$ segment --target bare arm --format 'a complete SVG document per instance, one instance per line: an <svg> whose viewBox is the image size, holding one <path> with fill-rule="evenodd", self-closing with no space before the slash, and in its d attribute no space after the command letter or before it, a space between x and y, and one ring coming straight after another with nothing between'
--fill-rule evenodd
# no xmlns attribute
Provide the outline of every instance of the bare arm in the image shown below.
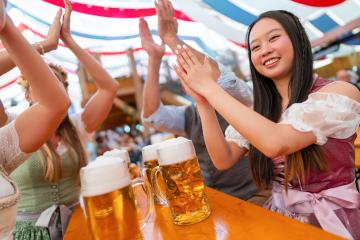
<svg viewBox="0 0 360 240"><path fill-rule="evenodd" d="M271 121L239 102L224 91L217 83L213 81L211 71L211 64L206 60L201 64L188 48L181 51L181 57L178 57L178 62L186 71L183 83L202 96L243 136L254 146L269 157L276 157L280 155L287 155L304 148L316 142L315 135L311 132L301 132L296 130L289 125L278 124ZM180 71L181 67L176 69Z"/></svg>
<svg viewBox="0 0 360 240"><path fill-rule="evenodd" d="M45 39L41 42L33 44L32 46L41 54L44 52L49 52L57 49L60 35L61 24L60 20L62 11L61 12L61 8L57 13L52 24L49 29L48 33ZM0 75L4 74L12 69L16 66L14 62L6 50L2 50L1 52L0 50Z"/></svg>
<svg viewBox="0 0 360 240"><path fill-rule="evenodd" d="M191 96L197 103L197 107L201 120L202 129L206 147L211 158L216 168L222 170L227 169L234 165L238 161L246 154L247 150L246 148L241 148L236 144L225 139L224 135L220 126L214 109L205 98L198 94L190 88L185 83L187 77L185 72L181 70L178 66L175 66L175 70L183 84L185 90L187 94Z"/></svg>
<svg viewBox="0 0 360 240"><path fill-rule="evenodd" d="M216 116L215 111L210 104L198 104L198 109L201 119L203 134L207 150L214 164L217 169L222 170L227 169L231 167L241 159L247 152L247 148L241 148L236 144L230 141L226 140L220 126Z"/></svg>
<svg viewBox="0 0 360 240"><path fill-rule="evenodd" d="M66 9L61 30L61 38L63 41L76 56L84 67L93 78L98 88L97 92L95 93L87 103L82 114L82 119L86 127L87 132L92 132L99 128L100 126L106 118L111 109L113 101L116 96L117 91L119 87L118 83L117 83L101 65L97 60L86 51L80 47L72 37L70 31L70 20L72 8L69 0L64 0Z"/></svg>
<svg viewBox="0 0 360 240"><path fill-rule="evenodd" d="M148 63L148 77L145 83L143 91L143 116L146 118L153 114L160 106L160 95L159 74L161 62L163 56L165 51L165 46L156 44L153 39L150 30L146 21L142 18L140 18L139 25L139 29L141 41L143 49L147 52L149 58Z"/></svg>
<svg viewBox="0 0 360 240"><path fill-rule="evenodd" d="M185 85L202 96L206 98L213 107L243 136L255 147L267 156L272 158L278 156L287 155L298 151L318 141L313 131L304 132L296 130L292 125L275 123L269 120L236 100L229 95L211 79L211 66L206 60L203 64L197 61L196 57L188 49L184 49L185 54L179 59L179 63L186 71L184 81ZM352 99L358 103L360 102L360 93L353 85L342 82L330 84L322 88L319 92L338 94ZM342 121L346 122L346 119L337 118L329 115L329 118L334 117L333 121ZM318 112L315 111L315 114L325 114L324 117L327 117L326 113ZM333 134L328 129L324 129L329 134ZM355 118L353 123L358 124ZM358 114L356 111L352 116ZM182 68L177 68L179 72ZM306 117L309 118L308 114Z"/></svg>
<svg viewBox="0 0 360 240"><path fill-rule="evenodd" d="M30 45L16 28L9 17L6 20L5 26L1 32L0 38L9 55L22 72L27 78L34 94L38 102L32 106L17 117L15 121L15 127L19 137L19 143L21 151L28 153L35 151L47 140L48 140L53 132L58 126L66 114L70 101L65 91L55 76L36 51Z"/></svg>
<svg viewBox="0 0 360 240"><path fill-rule="evenodd" d="M153 58L154 57L149 57L148 68L148 77L146 81L145 82L143 92L143 116L146 118L150 116L159 108L160 104L160 92L159 75L159 71L161 63L161 59Z"/></svg>
<svg viewBox="0 0 360 240"><path fill-rule="evenodd" d="M145 119L143 119L144 124L150 125L160 131L172 132L173 134L184 135L185 116L185 110L180 107L174 106L162 106L160 96L159 74L161 61L165 51L165 45L163 44L159 45L154 42L149 28L146 21L142 18L140 18L139 25L139 29L142 46L147 53L149 58L148 63L148 77L145 83L143 91L143 105L142 114ZM157 118L155 122L147 121L149 117ZM153 114L159 111L155 116Z"/></svg>
<svg viewBox="0 0 360 240"><path fill-rule="evenodd" d="M292 125L275 123L262 116L251 109L245 106L230 96L219 87L211 86L206 94L208 100L231 125L248 140L252 145L271 158L291 154L318 142L314 132L305 132L296 130ZM332 84L323 88L320 92L337 93L346 96L360 103L360 92L353 86L346 83L342 83L340 84ZM228 104L221 104L225 102Z"/></svg>

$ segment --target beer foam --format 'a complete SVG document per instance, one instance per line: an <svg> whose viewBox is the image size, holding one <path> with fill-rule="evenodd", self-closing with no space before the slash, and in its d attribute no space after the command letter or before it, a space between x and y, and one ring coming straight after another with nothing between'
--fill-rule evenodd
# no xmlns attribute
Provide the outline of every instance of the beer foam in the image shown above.
<svg viewBox="0 0 360 240"><path fill-rule="evenodd" d="M130 163L130 159L129 154L127 150L119 149L114 149L110 151L106 151L103 155L104 156L114 157L118 157L123 159L127 162Z"/></svg>
<svg viewBox="0 0 360 240"><path fill-rule="evenodd" d="M116 158L110 157L98 157L95 161L91 162L80 170L81 192L84 197L96 196L104 194L122 188L131 184L130 176L128 170L127 164L124 160Z"/></svg>
<svg viewBox="0 0 360 240"><path fill-rule="evenodd" d="M152 144L154 145L149 145L142 148L142 154L144 163L145 162L151 160L156 160L158 159L158 155L157 150L159 145L157 144Z"/></svg>
<svg viewBox="0 0 360 240"><path fill-rule="evenodd" d="M177 137L179 138L175 138L167 140L158 144L158 159L159 165L168 165L181 162L192 159L196 157L196 154L192 141L183 137Z"/></svg>

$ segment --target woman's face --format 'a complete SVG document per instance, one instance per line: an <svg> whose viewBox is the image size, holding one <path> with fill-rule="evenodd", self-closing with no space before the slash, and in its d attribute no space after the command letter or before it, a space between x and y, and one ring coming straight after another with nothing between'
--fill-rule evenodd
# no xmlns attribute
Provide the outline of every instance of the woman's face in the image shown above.
<svg viewBox="0 0 360 240"><path fill-rule="evenodd" d="M273 19L269 18L263 18L253 26L249 36L249 42L251 54L251 60L256 70L264 76L270 78L275 81L277 80L290 79L292 73L292 69L294 57L294 52L292 43L288 35L280 23Z"/></svg>

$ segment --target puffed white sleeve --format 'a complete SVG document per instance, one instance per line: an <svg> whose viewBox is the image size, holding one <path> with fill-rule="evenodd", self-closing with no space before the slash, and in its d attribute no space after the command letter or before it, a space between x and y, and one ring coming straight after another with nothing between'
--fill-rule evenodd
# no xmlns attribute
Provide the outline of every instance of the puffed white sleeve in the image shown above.
<svg viewBox="0 0 360 240"><path fill-rule="evenodd" d="M22 152L19 145L19 137L17 132L15 128L15 121L13 121L1 128L0 129L0 152L1 156L0 159L0 163L6 171L9 174L24 162L28 158L29 154Z"/></svg>
<svg viewBox="0 0 360 240"><path fill-rule="evenodd" d="M289 124L298 131L305 132L313 132L316 137L316 144L321 145L325 144L328 138L345 139L353 135L356 131L360 122L360 104L356 101L346 96L340 94L319 92L310 94L306 102L294 104L283 113L280 123L283 124Z"/></svg>
<svg viewBox="0 0 360 240"><path fill-rule="evenodd" d="M230 125L226 128L225 133L225 137L227 141L230 141L236 143L239 147L243 147L244 148L249 149L249 144L248 140L243 137L240 133L233 128L234 127Z"/></svg>

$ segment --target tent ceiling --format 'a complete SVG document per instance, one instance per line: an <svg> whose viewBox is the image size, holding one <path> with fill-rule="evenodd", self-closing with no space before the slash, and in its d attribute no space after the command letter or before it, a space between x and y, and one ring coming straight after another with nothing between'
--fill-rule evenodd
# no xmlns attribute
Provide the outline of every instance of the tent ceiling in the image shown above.
<svg viewBox="0 0 360 240"><path fill-rule="evenodd" d="M244 58L246 53L243 47L247 26L262 12L269 10L282 9L293 12L300 17L311 40L315 40L321 37L327 32L344 25L360 16L360 0L279 0L273 1L259 0L173 0L179 24L179 36L189 44L213 57L218 58L229 48L235 51ZM138 31L138 16L144 16L148 22L156 41L160 41L157 32L157 19L153 5L153 0L73 0L72 33L81 46L92 52L100 54L104 67L114 76L129 75L126 54L126 49L131 48L135 49L136 59L139 66L140 74L146 74L146 54L142 51ZM59 6L63 6L62 0L9 0L9 8L8 12L24 35L32 42L43 40ZM76 73L78 62L71 52L65 46L60 46L57 50L46 55L47 59L63 66L69 73ZM16 69L0 78L0 93L3 99L18 97L21 93L19 89L12 84L19 73ZM74 74L69 78L75 85L73 92L74 97L79 93L76 76ZM12 89L11 93L7 90Z"/></svg>

